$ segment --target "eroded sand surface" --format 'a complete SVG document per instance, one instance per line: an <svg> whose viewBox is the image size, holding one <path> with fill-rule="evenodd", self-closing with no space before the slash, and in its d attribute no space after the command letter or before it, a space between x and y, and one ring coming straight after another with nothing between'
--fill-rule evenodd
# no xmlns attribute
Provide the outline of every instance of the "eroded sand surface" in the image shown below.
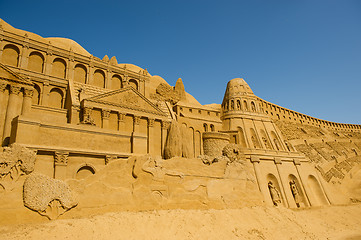
<svg viewBox="0 0 361 240"><path fill-rule="evenodd" d="M89 218L60 220L54 221L44 224L5 226L0 226L0 239L4 240L17 239L96 239L212 239L361 239L361 204L349 206L335 206L315 209L293 210L281 208L265 207L219 210L167 210L147 212L123 212L100 215Z"/></svg>

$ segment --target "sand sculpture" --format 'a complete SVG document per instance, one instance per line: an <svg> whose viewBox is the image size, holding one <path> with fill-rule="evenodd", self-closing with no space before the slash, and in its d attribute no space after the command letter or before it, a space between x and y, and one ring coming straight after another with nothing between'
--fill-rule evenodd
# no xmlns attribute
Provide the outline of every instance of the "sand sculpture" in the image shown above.
<svg viewBox="0 0 361 240"><path fill-rule="evenodd" d="M290 208L298 208L337 204L344 204L361 201L360 180L361 125L337 123L319 119L278 106L256 96L244 79L238 78L228 81L222 104L202 105L187 92L181 78L173 88L164 79L134 65L118 63L117 58L105 56L102 60L93 56L74 41L62 38L43 38L35 34L17 29L0 20L0 128L0 137L3 148L0 158L0 217L0 224L23 223L49 219L77 217L111 211L126 210L238 208L245 206L270 206Z"/></svg>

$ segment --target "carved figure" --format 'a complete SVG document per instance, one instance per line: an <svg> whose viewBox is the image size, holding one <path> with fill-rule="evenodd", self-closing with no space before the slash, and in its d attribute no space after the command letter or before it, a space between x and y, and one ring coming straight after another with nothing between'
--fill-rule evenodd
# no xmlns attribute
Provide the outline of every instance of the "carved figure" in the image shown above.
<svg viewBox="0 0 361 240"><path fill-rule="evenodd" d="M242 156L241 151L241 149L240 145L236 144L228 144L223 148L222 153L223 155L229 158L230 162L232 162L240 160Z"/></svg>
<svg viewBox="0 0 361 240"><path fill-rule="evenodd" d="M174 176L178 176L183 179L184 178L184 174L183 173L167 169L166 170L163 166L163 160L159 158L160 159L154 159L149 156L147 161L143 164L142 169L144 171L149 173L153 175L153 180L161 182L165 180L164 179L165 175Z"/></svg>
<svg viewBox="0 0 361 240"><path fill-rule="evenodd" d="M276 187L275 187L271 181L269 181L268 184L268 186L272 200L274 205L277 206L281 203L281 197L279 192Z"/></svg>
<svg viewBox="0 0 361 240"><path fill-rule="evenodd" d="M18 144L14 144L10 147L5 147L0 154L0 185L6 190L11 190L13 185L20 177L20 176L30 174L34 169L35 159L36 153Z"/></svg>
<svg viewBox="0 0 361 240"><path fill-rule="evenodd" d="M36 211L41 215L45 216L51 220L55 219L77 205L77 202L73 198L71 191L68 185L64 182L60 180L53 179L47 176L40 174L32 174L25 180L23 188L23 195L24 205L30 209Z"/></svg>
<svg viewBox="0 0 361 240"><path fill-rule="evenodd" d="M297 185L296 184L295 180L293 180L289 182L291 190L293 196L297 207L299 208L300 206L300 196Z"/></svg>

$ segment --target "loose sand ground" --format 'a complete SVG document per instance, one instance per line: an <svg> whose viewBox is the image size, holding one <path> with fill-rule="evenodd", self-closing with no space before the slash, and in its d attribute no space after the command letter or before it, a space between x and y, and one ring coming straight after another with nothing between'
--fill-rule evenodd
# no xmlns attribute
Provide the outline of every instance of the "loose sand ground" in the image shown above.
<svg viewBox="0 0 361 240"><path fill-rule="evenodd" d="M317 239L361 239L361 204L348 206L337 206L298 210L270 207L257 207L237 209L217 210L166 210L146 212L124 212L104 214L82 219L71 219L52 221L45 224L35 224L0 227L0 240L43 239L94 239L98 240L105 239L211 239Z"/></svg>

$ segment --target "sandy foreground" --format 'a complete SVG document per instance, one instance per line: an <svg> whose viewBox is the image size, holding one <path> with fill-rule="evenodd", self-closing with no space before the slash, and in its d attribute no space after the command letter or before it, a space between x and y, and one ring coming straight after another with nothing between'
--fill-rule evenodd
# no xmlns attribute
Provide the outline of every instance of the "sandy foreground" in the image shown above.
<svg viewBox="0 0 361 240"><path fill-rule="evenodd" d="M70 219L53 221L43 224L34 224L11 226L0 226L0 240L17 239L95 239L99 240L104 239L231 239L353 239L361 239L361 204L346 206L336 206L298 210L270 207L257 207L237 209L215 210L165 210L145 212L125 212L111 213L80 219Z"/></svg>

